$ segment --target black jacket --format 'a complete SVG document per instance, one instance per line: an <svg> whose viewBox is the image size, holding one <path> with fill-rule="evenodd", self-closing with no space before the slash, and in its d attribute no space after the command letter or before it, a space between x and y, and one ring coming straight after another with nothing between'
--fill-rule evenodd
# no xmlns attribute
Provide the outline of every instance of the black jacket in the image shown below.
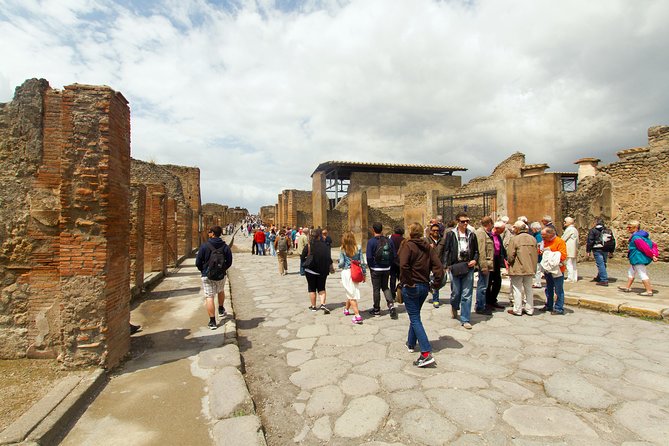
<svg viewBox="0 0 669 446"><path fill-rule="evenodd" d="M200 246L196 259L196 266L204 278L207 274L208 265L212 250L212 244L214 249L218 249L225 245L223 250L226 260L226 265L228 268L232 265L233 259L232 253L228 245L220 237L213 237L215 238L210 238Z"/></svg>
<svg viewBox="0 0 669 446"><path fill-rule="evenodd" d="M459 262L459 251L460 253L458 239L454 231L457 231L457 227L452 230L447 230L444 236L440 242L443 246L443 253L442 262L445 268ZM466 233L468 240L468 261L475 260L478 264L479 257L478 244L476 234L468 229Z"/></svg>
<svg viewBox="0 0 669 446"><path fill-rule="evenodd" d="M322 275L328 275L330 271L330 266L332 263L330 247L323 241L317 240L306 245L303 250L300 256L301 262L305 260L310 251L314 260L312 265L308 269Z"/></svg>
<svg viewBox="0 0 669 446"><path fill-rule="evenodd" d="M594 250L601 250L603 246L601 242L601 233L603 229L606 229L604 225L599 224L589 230L586 245L586 252L588 253Z"/></svg>

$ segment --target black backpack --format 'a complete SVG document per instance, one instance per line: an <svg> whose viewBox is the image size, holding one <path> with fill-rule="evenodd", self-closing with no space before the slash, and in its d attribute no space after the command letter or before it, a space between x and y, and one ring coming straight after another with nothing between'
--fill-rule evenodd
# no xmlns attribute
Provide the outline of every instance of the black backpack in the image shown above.
<svg viewBox="0 0 669 446"><path fill-rule="evenodd" d="M377 248L374 255L375 264L379 267L390 267L391 265L392 255L391 248L387 237L381 236L378 243Z"/></svg>
<svg viewBox="0 0 669 446"><path fill-rule="evenodd" d="M603 228L600 233L600 237L602 246L602 251L611 253L615 251L616 243L612 230L608 228Z"/></svg>
<svg viewBox="0 0 669 446"><path fill-rule="evenodd" d="M207 273L206 275L208 279L216 281L221 280L225 277L228 267L225 252L226 245L224 244L220 248L216 249L211 242L208 242L210 249L210 256L207 265Z"/></svg>

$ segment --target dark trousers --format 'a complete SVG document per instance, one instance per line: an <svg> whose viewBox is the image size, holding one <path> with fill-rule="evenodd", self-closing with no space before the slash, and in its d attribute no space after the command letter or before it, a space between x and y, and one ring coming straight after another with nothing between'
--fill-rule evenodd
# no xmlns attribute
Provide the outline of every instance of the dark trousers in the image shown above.
<svg viewBox="0 0 669 446"><path fill-rule="evenodd" d="M373 308L380 311L380 295L382 290L389 308L394 307L394 299L389 289L389 281L390 271L378 271L372 270L370 272L373 290Z"/></svg>
<svg viewBox="0 0 669 446"><path fill-rule="evenodd" d="M391 293L395 293L397 284L397 281L399 277L399 265L397 265L393 263L391 266L390 273L390 289Z"/></svg>
<svg viewBox="0 0 669 446"><path fill-rule="evenodd" d="M489 272L488 284L486 290L486 305L493 305L497 304L497 298L499 293L501 289L501 269L502 259L499 257L495 257L493 261L494 268Z"/></svg>

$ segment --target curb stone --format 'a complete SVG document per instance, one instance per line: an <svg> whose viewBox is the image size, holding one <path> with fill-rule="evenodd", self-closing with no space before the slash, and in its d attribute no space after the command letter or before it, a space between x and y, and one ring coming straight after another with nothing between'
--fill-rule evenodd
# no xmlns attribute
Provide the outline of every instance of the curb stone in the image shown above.
<svg viewBox="0 0 669 446"><path fill-rule="evenodd" d="M77 414L83 411L106 382L106 372L102 369L97 369L90 373L83 375L73 375L65 378L56 384L52 390L0 434L0 444L12 444L26 441L35 444L57 444L71 422Z"/></svg>

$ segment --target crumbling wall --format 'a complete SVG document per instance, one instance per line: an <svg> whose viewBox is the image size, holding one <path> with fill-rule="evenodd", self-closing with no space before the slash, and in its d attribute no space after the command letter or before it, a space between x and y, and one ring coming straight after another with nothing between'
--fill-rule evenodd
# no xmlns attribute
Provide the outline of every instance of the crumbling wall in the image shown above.
<svg viewBox="0 0 669 446"><path fill-rule="evenodd" d="M144 274L144 236L145 218L146 196L146 186L142 184L131 184L130 211L130 244L129 248L130 264L130 277L131 295L134 297L138 296L143 290Z"/></svg>
<svg viewBox="0 0 669 446"><path fill-rule="evenodd" d="M400 213L400 218L393 218L388 212L395 214L398 207L382 208L378 208L368 207L368 216L369 226L376 222L380 222L383 226L383 233L385 234L392 233L394 229L398 226L404 227L404 222L403 213Z"/></svg>
<svg viewBox="0 0 669 446"><path fill-rule="evenodd" d="M364 191L367 193L369 207L380 208L403 206L405 195L417 193L427 190L436 190L443 194L453 194L461 185L461 177L450 175L432 175L352 172L348 193Z"/></svg>
<svg viewBox="0 0 669 446"><path fill-rule="evenodd" d="M202 212L201 205L200 169L196 167L179 166L167 164L168 165L160 165L179 179L181 184L184 197L188 206L183 209L178 209L178 230L180 234L190 234L190 237L185 237L184 244L179 249L179 254L190 253L199 246L199 241L201 236L200 217Z"/></svg>
<svg viewBox="0 0 669 446"><path fill-rule="evenodd" d="M122 95L106 87L71 85L60 91L51 89L45 80L32 79L17 88L14 100L0 107L0 158L3 189L0 193L3 217L0 263L1 289L0 308L0 354L2 358L31 357L57 357L68 367L91 365L115 366L129 349L129 224L130 118L127 102Z"/></svg>

